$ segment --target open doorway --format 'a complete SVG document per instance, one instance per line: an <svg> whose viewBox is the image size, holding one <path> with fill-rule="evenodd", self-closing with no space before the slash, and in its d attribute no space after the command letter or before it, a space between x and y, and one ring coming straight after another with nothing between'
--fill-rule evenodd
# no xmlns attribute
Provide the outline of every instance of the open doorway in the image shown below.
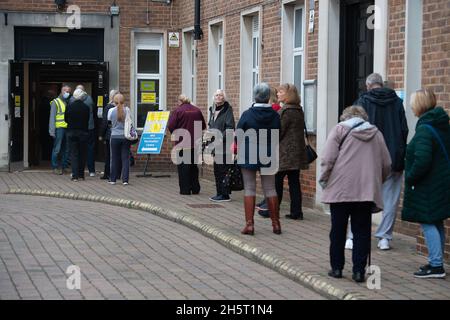
<svg viewBox="0 0 450 320"><path fill-rule="evenodd" d="M51 154L53 146L53 140L49 135L49 126L50 104L59 94L64 83L72 87L72 93L78 84L82 84L88 94L92 96L95 104L94 113L94 119L97 133L102 121L97 117L98 111L98 107L103 108L107 100L108 91L107 78L107 64L101 63L84 64L80 63L73 64L69 63L40 63L29 63L29 79L30 83L29 88L28 127L28 160L29 166L33 168L46 169L51 168ZM95 160L100 162L104 160L103 149L97 142L96 147Z"/></svg>

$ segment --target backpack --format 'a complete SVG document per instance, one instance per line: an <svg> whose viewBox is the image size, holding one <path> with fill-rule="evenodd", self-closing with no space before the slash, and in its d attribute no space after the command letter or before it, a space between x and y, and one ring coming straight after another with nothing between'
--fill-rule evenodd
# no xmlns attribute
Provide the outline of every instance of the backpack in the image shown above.
<svg viewBox="0 0 450 320"><path fill-rule="evenodd" d="M126 114L124 128L124 135L126 139L131 141L133 142L137 142L139 137L138 138L138 134L134 126L132 121L130 112L128 111Z"/></svg>

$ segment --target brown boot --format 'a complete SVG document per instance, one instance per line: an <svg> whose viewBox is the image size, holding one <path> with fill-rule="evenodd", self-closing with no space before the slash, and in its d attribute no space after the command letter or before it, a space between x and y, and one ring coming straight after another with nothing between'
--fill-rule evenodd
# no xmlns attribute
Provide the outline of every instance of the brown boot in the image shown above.
<svg viewBox="0 0 450 320"><path fill-rule="evenodd" d="M245 228L240 232L243 234L250 235L254 235L254 214L256 197L254 196L245 196L244 198L244 202L245 214L246 224Z"/></svg>
<svg viewBox="0 0 450 320"><path fill-rule="evenodd" d="M273 232L273 233L277 234L281 234L281 227L279 217L279 204L278 197L270 197L272 198L267 198L267 202L271 220L272 220Z"/></svg>

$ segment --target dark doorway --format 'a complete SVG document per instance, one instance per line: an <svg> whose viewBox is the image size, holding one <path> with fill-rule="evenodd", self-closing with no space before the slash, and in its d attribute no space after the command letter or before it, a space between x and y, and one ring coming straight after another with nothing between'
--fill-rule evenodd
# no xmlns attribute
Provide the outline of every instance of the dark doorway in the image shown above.
<svg viewBox="0 0 450 320"><path fill-rule="evenodd" d="M369 28L367 24L372 11L368 12L369 6L375 5L373 0L345 0L341 2L341 20L340 43L340 67L341 65L339 89L340 94L339 103L339 114L341 114L345 107L352 105L362 93L366 91L365 84L366 77L373 72L374 48L374 32L373 28Z"/></svg>
<svg viewBox="0 0 450 320"><path fill-rule="evenodd" d="M49 63L44 63L30 63L30 94L29 124L29 162L30 166L34 167L38 166L42 168L50 167L51 152L53 145L53 141L48 132L49 128L50 102L59 95L63 84L69 84L72 88L72 93L77 84L83 84L96 105L94 109L94 118L96 121L96 128L99 129L101 120L96 117L98 107L104 107L108 96L108 67L107 63L73 63L69 62ZM96 161L103 161L104 157L103 152L103 148L97 143Z"/></svg>

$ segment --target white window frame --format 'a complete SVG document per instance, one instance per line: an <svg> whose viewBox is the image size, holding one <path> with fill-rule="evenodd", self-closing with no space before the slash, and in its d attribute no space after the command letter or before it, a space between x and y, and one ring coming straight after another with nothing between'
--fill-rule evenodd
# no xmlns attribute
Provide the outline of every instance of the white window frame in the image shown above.
<svg viewBox="0 0 450 320"><path fill-rule="evenodd" d="M135 29L131 31L130 62L130 105L132 108L132 113L134 120L134 122L137 126L138 102L138 80L144 79L155 80L159 80L159 111L165 111L167 108L167 91L166 80L167 68L166 59L168 35L166 30L158 29ZM160 67L159 74L138 74L138 50L160 50ZM137 35L145 37L145 35L156 35L160 38L159 46L152 45L138 44ZM142 131L143 127L139 127L138 130Z"/></svg>
<svg viewBox="0 0 450 320"><path fill-rule="evenodd" d="M143 45L137 45L135 49L135 57L136 61L135 70L135 84L136 88L135 92L136 106L134 114L136 120L137 118L138 110L137 101L139 101L138 92L139 94L138 85L139 80L159 80L159 90L158 94L159 100L159 105L158 110L163 111L161 104L162 96L162 83L163 79L162 75L163 61L162 56L163 52L162 47ZM159 51L159 74L149 73L138 73L138 50L150 50ZM143 129L143 127L139 127L138 129Z"/></svg>
<svg viewBox="0 0 450 320"><path fill-rule="evenodd" d="M212 98L216 90L220 88L221 89L226 90L226 85L225 54L226 50L225 45L226 26L223 17L209 22L208 31L208 106L212 103ZM222 60L219 69L219 49L221 53ZM217 28L221 28L222 37L220 37L220 32ZM209 116L209 107L208 109L208 118Z"/></svg>
<svg viewBox="0 0 450 320"><path fill-rule="evenodd" d="M304 91L304 87L303 83L305 79L305 58L304 60L305 54L305 26L306 28L305 19L305 5L298 5L294 7L293 13L294 11L294 15L293 30L294 28L293 37L293 47L292 52L293 50L292 66L295 66L295 58L299 56L301 57L301 64L302 68L301 83L300 88L296 88L298 89L303 101ZM302 20L303 24L302 29L302 38L301 42L302 46L300 47L295 47L296 27L296 10L302 10ZM295 77L295 68L293 68L293 74L292 79L293 79L292 83L294 83Z"/></svg>
<svg viewBox="0 0 450 320"><path fill-rule="evenodd" d="M196 100L197 80L197 44L194 39L193 28L188 28L183 30L183 46L182 81L182 92L190 97L194 105Z"/></svg>
<svg viewBox="0 0 450 320"><path fill-rule="evenodd" d="M261 82L261 51L262 7L258 6L242 12L241 11L240 46L240 115L250 107L253 100L253 91L254 85ZM254 26L254 19L258 19L258 29L255 33ZM254 50L256 49L256 60L255 62ZM254 47L256 39L256 47Z"/></svg>

